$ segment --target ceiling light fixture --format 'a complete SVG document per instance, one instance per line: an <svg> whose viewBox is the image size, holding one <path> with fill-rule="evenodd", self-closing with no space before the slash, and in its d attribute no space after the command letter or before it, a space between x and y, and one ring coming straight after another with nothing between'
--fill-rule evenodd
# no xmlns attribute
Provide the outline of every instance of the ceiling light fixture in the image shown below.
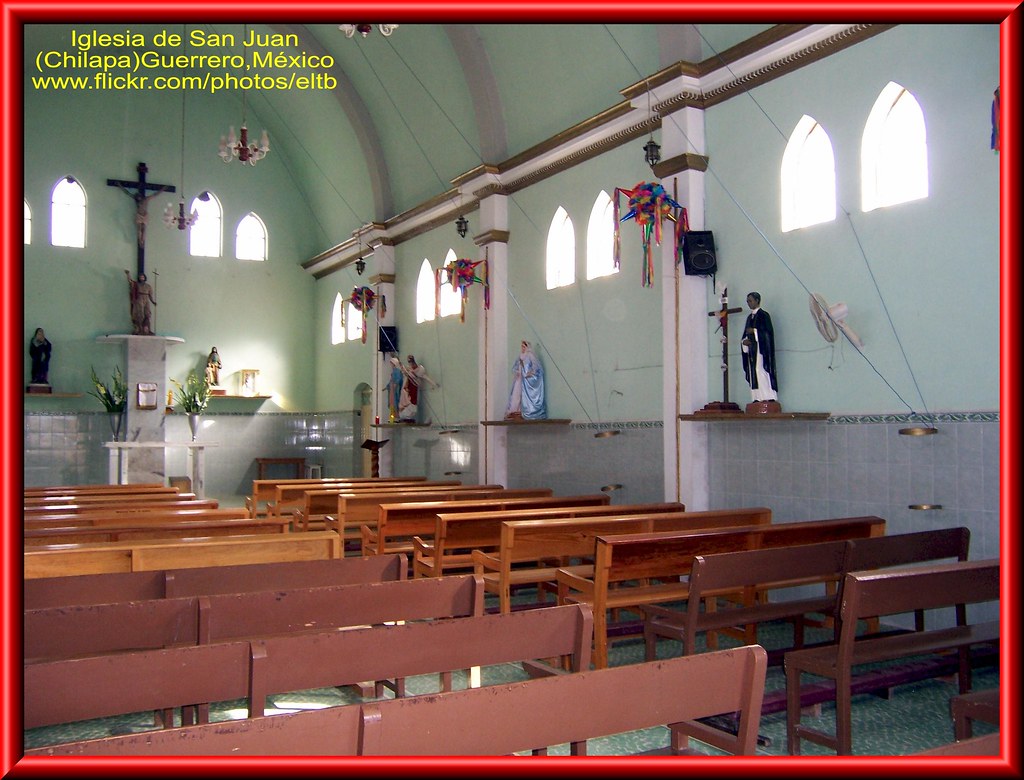
<svg viewBox="0 0 1024 780"><path fill-rule="evenodd" d="M198 221L199 216L197 211L193 210L190 215L186 215L184 199L185 185L184 179L185 165L185 102L186 90L182 89L182 108L181 113L182 119L181 154L180 160L181 168L181 177L180 182L181 190L176 210L173 203L168 203L163 214L163 220L166 227L177 227L178 230L183 231L192 226Z"/></svg>
<svg viewBox="0 0 1024 780"><path fill-rule="evenodd" d="M366 264L362 257L359 257L355 262L355 267L357 274L361 276L365 272Z"/></svg>
<svg viewBox="0 0 1024 780"><path fill-rule="evenodd" d="M224 163L230 163L236 158L242 162L253 166L270 151L269 138L267 131L263 130L259 144L249 142L246 121L246 92L243 88L242 95L242 123L240 129L240 137L236 137L233 125L229 129L229 135L221 137L218 154ZM243 24L243 40L246 39L246 26Z"/></svg>
<svg viewBox="0 0 1024 780"><path fill-rule="evenodd" d="M644 158L647 163L652 169L661 160L660 149L660 145L655 142L653 138L653 124L651 130L648 142L643 147L645 154ZM651 111L651 94L648 81L647 85L648 107L648 121L654 118Z"/></svg>
<svg viewBox="0 0 1024 780"><path fill-rule="evenodd" d="M456 221L456 225L457 231L460 236L464 238L466 236L468 229L468 220L461 214Z"/></svg>
<svg viewBox="0 0 1024 780"><path fill-rule="evenodd" d="M352 38L358 32L363 38L367 37L375 25L369 24L342 24L337 27L344 33L347 38ZM399 25L397 24L378 24L377 27L382 35L386 37L390 36Z"/></svg>

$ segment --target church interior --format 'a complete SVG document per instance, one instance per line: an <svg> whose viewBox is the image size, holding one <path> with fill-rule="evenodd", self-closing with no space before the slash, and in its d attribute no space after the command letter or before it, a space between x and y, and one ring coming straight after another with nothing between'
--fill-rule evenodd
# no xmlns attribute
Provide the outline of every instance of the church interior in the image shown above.
<svg viewBox="0 0 1024 780"><path fill-rule="evenodd" d="M767 506L773 524L883 517L885 536L967 528L972 562L1001 558L1001 481L1008 444L1001 427L1000 316L1001 55L1000 18L938 23L568 23L340 25L332 22L27 23L22 40L24 234L19 308L25 346L45 333L46 355L23 349L23 449L19 475L24 488L141 483L177 485L225 508L244 507L257 479L415 477L514 490L549 489L554 497L598 495L611 507L677 501L690 513ZM939 738L901 750L861 739L861 749L900 754L953 738L944 701ZM972 620L997 621L1005 600L971 605ZM639 662L640 644L611 650L611 667ZM764 754L786 755L785 717L778 733ZM976 685L998 687L998 669L978 670ZM103 390L121 390L112 412ZM937 624L954 625L951 607ZM892 625L913 627L912 613Z"/></svg>

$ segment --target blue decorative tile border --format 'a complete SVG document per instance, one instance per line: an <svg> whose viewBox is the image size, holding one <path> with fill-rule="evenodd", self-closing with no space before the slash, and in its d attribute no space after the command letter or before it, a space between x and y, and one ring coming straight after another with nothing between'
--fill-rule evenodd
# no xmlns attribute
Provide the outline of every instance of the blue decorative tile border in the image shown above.
<svg viewBox="0 0 1024 780"><path fill-rule="evenodd" d="M867 415L836 415L828 418L827 423L843 425L854 424L903 424L926 423L999 422L999 412L964 412L962 413L901 414Z"/></svg>

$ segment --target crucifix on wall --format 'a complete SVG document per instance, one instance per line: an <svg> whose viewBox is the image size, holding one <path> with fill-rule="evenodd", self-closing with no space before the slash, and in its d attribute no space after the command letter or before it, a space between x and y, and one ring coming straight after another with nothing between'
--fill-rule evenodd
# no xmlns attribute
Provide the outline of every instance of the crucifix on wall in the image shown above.
<svg viewBox="0 0 1024 780"><path fill-rule="evenodd" d="M157 195L163 193L172 193L176 191L174 185L155 184L145 181L148 168L144 162L140 162L137 167L138 181L107 179L107 185L119 188L131 197L136 205L137 251L137 276L145 275L145 246L146 230L148 219L148 202Z"/></svg>
<svg viewBox="0 0 1024 780"><path fill-rule="evenodd" d="M709 317L715 317L720 321L716 332L721 331L722 355L721 369L723 380L723 400L719 402L712 402L705 405L701 410L697 410L696 414L705 413L743 413L738 404L729 401L728 319L729 315L743 312L742 307L728 308L727 287L722 289L720 298L721 308L707 313Z"/></svg>

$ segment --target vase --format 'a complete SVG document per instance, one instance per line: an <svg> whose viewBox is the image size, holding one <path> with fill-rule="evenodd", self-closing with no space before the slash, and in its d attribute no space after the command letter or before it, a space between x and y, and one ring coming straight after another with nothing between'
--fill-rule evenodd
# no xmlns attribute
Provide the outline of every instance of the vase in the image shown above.
<svg viewBox="0 0 1024 780"><path fill-rule="evenodd" d="M124 417L124 411L118 411L114 412L107 412L112 434L112 441L120 441L120 433Z"/></svg>
<svg viewBox="0 0 1024 780"><path fill-rule="evenodd" d="M188 421L191 433L191 440L196 441L198 431L200 422L200 414L196 413L188 413Z"/></svg>

